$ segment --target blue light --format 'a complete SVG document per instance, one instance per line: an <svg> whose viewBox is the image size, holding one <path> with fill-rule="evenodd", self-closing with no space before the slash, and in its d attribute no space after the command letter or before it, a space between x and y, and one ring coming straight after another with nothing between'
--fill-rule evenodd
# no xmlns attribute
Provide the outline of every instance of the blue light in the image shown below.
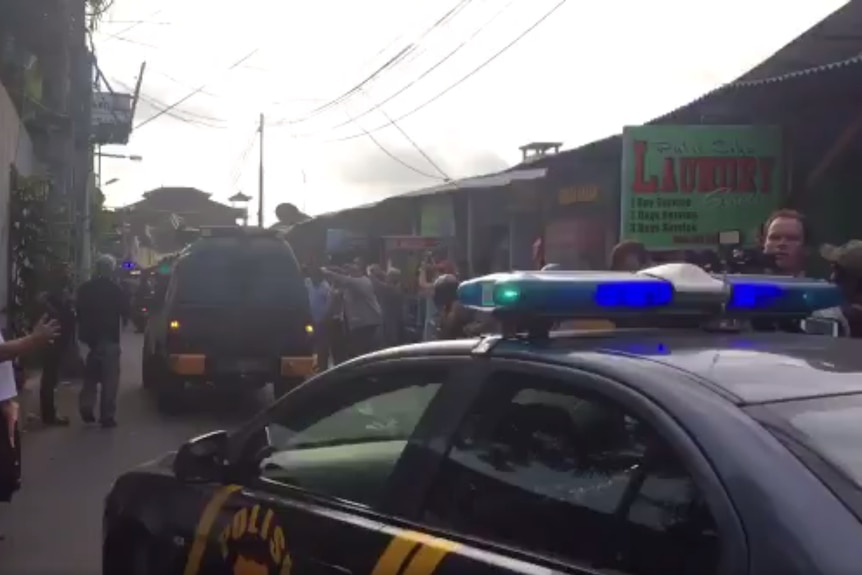
<svg viewBox="0 0 862 575"><path fill-rule="evenodd" d="M131 261L125 261L121 264L123 268L129 270L135 269L136 265L135 262Z"/></svg>
<svg viewBox="0 0 862 575"><path fill-rule="evenodd" d="M597 284L595 288L595 302L599 307L618 308L622 307L629 308L647 308L662 307L670 305L673 299L673 286L668 282L661 281L657 282L635 282L628 281Z"/></svg>
<svg viewBox="0 0 862 575"><path fill-rule="evenodd" d="M672 303L674 291L672 284L664 280L635 276L631 274L579 272L513 272L486 276L464 282L459 286L458 299L464 305L500 311L515 311L544 316L567 317L600 317L617 312L631 312L668 306Z"/></svg>
<svg viewBox="0 0 862 575"><path fill-rule="evenodd" d="M844 302L844 297L839 288L833 284L823 281L804 278L783 278L764 276L726 276L726 282L730 285L731 295L727 306L728 312L735 313L790 315L804 316L819 310L839 306Z"/></svg>

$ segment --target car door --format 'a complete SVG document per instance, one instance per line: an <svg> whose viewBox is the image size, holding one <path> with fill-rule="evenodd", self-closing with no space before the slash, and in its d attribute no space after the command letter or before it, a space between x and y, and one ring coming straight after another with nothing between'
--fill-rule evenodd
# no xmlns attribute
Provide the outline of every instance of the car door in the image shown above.
<svg viewBox="0 0 862 575"><path fill-rule="evenodd" d="M626 386L577 370L496 359L477 397L453 436L443 462L428 481L429 489L417 508L403 511L425 530L436 530L452 540L481 545L505 556L527 557L538 565L566 565L571 568L630 575L715 575L747 573L745 539L727 495L694 444L668 415Z"/></svg>
<svg viewBox="0 0 862 575"><path fill-rule="evenodd" d="M414 465L421 474L421 457L415 455L434 432L432 422L446 419L457 396L457 379L470 362L468 358L429 358L386 362L345 370L335 370L296 390L258 420L244 435L253 437L254 425L265 426L272 449L255 473L240 484L225 486L214 495L215 510L204 511L201 521L208 520L205 548L189 554L186 575L285 575L295 573L397 575L408 553L417 553L415 546L429 547L411 574L429 575L448 553L446 545L404 530L391 529L381 511L391 496L389 487L398 467Z"/></svg>

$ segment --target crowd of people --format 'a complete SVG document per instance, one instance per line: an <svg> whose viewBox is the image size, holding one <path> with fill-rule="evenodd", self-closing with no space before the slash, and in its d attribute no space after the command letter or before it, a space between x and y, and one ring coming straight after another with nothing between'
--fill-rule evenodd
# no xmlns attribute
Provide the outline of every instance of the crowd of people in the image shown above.
<svg viewBox="0 0 862 575"><path fill-rule="evenodd" d="M457 337L459 332L451 328L463 314L455 301L458 282L456 268L448 262L437 263L428 255L419 270L417 281L423 326L419 337L413 336L407 311L407 297L401 271L392 267L385 269L379 264L365 265L360 257L345 265L306 266L306 282L314 325L316 352L319 366L336 365L348 359L380 349L415 341Z"/></svg>

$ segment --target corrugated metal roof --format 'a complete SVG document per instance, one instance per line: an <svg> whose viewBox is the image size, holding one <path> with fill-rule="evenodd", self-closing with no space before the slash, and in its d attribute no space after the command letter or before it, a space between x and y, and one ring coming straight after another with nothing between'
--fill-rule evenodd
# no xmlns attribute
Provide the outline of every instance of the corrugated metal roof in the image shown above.
<svg viewBox="0 0 862 575"><path fill-rule="evenodd" d="M343 209L325 213L314 216L312 220L332 217L352 211L369 209L391 200L426 197L436 195L453 193L462 190L500 187L508 185L516 181L534 180L544 177L546 173L546 169L542 167L533 169L525 168L465 178L431 187L408 191L383 198L379 200ZM305 223L301 221L298 225Z"/></svg>
<svg viewBox="0 0 862 575"><path fill-rule="evenodd" d="M795 80L862 64L862 53L850 58L794 71L774 76L749 80L740 80L720 86L696 99L665 114L648 123L659 123L669 119L674 116L722 93L738 89L748 89Z"/></svg>
<svg viewBox="0 0 862 575"><path fill-rule="evenodd" d="M862 51L862 1L852 0L833 12L785 45L771 56L741 76L737 81L742 82L761 80L783 75L797 70L813 68L854 57Z"/></svg>

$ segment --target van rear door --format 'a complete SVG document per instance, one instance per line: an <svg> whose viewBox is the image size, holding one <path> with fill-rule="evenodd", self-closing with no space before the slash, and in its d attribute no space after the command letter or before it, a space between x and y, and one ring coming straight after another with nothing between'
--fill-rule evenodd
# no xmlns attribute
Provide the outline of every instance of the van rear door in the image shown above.
<svg viewBox="0 0 862 575"><path fill-rule="evenodd" d="M171 349L188 353L201 353L220 361L278 358L282 356L310 356L313 352L312 338L306 329L311 323L310 306L303 276L289 246L281 239L261 237L233 237L202 240L207 244L192 251L177 264L175 272L176 289L172 304L170 321L176 322Z"/></svg>

